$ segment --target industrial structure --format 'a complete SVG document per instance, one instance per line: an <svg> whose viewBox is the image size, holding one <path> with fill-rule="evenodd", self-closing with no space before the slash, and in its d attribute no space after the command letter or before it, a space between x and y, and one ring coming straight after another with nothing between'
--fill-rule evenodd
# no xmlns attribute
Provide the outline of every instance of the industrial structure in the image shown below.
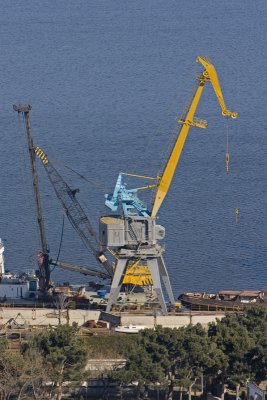
<svg viewBox="0 0 267 400"><path fill-rule="evenodd" d="M107 311L111 311L117 300L123 283L127 282L134 285L143 284L153 284L153 289L163 314L167 315L167 308L162 289L162 281L165 287L171 305L175 302L167 269L163 257L164 248L161 243L165 236L165 228L157 223L157 214L167 194L183 149L184 144L191 126L206 128L207 122L194 117L202 92L206 82L211 82L222 111L223 116L237 119L237 113L229 111L226 107L215 68L208 60L198 56L197 61L203 65L204 70L198 77L198 86L191 102L184 116L178 121L182 126L162 174L155 178L120 172L113 193L105 195L105 205L114 213L100 217L99 224L99 237L95 233L89 220L79 203L76 197L77 190L71 189L53 165L43 150L35 146L33 142L29 114L32 106L14 106L14 110L24 115L31 163L41 246L41 251L38 256L41 282L40 286L45 291L49 290L50 284L50 264L81 273L111 279L112 283L107 305ZM73 227L79 235L87 248L96 257L102 270L76 266L69 263L49 259L49 253L45 235L44 223L42 215L38 179L35 162L36 155L41 159L52 185L65 213ZM125 175L152 181L152 184L129 190L124 180ZM155 188L155 195L151 211L138 196L138 192L142 189L150 189ZM115 263L109 262L106 256L108 250L115 256ZM228 172L229 154L227 149L226 162Z"/></svg>
<svg viewBox="0 0 267 400"><path fill-rule="evenodd" d="M18 105L14 105L13 110L24 115L25 122L31 166L37 216L41 249L37 254L37 261L39 269L38 274L40 288L44 294L50 289L51 285L50 275L51 271L50 266L55 265L61 268L81 273L87 275L96 276L100 278L112 278L113 272L112 266L108 261L103 252L99 252L99 247L97 241L97 237L90 222L75 196L77 191L70 188L52 164L48 162L46 155L39 148L34 145L30 120L31 105L24 106ZM58 260L54 260L49 257L49 247L47 243L45 227L41 204L41 198L35 156L36 158L36 154L41 158L46 168L47 174L62 205L62 207L71 224L78 233L88 250L93 253L96 258L104 268L100 270L74 265L70 263Z"/></svg>
<svg viewBox="0 0 267 400"><path fill-rule="evenodd" d="M156 184L129 190L123 180L123 176L132 174L119 174L113 193L106 195L106 206L117 213L121 204L122 214L105 216L100 218L100 241L102 246L115 248L117 260L107 307L108 312L116 302L127 266L134 261L139 261L148 266L153 280L153 288L156 293L163 313L168 314L161 284L162 279L166 289L170 303L174 304L174 299L168 274L163 257L163 248L159 242L165 235L165 228L156 223L157 214L167 194L183 149L184 144L191 126L206 128L207 122L194 117L204 86L209 81L212 85L221 108L223 116L236 119L238 114L227 109L224 100L216 71L213 65L201 56L195 60L203 65L204 70L198 78L198 86L191 103L185 115L179 121L182 126L165 167L162 175L155 178L133 175L145 179L154 179ZM157 187L153 203L152 210L148 210L145 204L139 199L137 194L140 189ZM229 153L227 158L229 163Z"/></svg>
<svg viewBox="0 0 267 400"><path fill-rule="evenodd" d="M39 269L39 284L42 291L47 291L51 285L50 275L49 256L49 247L46 238L46 234L43 215L42 210L38 176L37 171L35 160L34 143L33 145L32 131L30 119L30 112L32 108L31 105L24 106L20 105L13 105L13 109L20 114L21 112L24 117L27 136L28 148L30 157L33 185L35 200L39 233L40 242L41 246L41 250L38 254L37 260Z"/></svg>

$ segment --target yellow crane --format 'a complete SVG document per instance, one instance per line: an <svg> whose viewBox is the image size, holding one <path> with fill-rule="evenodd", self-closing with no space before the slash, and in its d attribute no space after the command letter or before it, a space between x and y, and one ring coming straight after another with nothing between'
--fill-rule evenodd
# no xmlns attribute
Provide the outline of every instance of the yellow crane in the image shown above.
<svg viewBox="0 0 267 400"><path fill-rule="evenodd" d="M148 270L146 276L150 273L153 283L153 291L156 295L158 303L163 313L167 315L167 309L161 283L164 284L170 303L175 306L175 301L167 269L163 257L164 248L159 244L166 234L163 226L157 224L156 216L168 191L191 125L203 128L207 127L207 122L194 117L205 83L211 82L222 110L223 116L237 118L237 113L231 112L226 108L216 71L213 65L201 56L196 59L203 65L204 70L198 78L199 83L190 105L184 117L180 119L182 126L162 175L156 178L156 193L151 211L136 195L141 188L129 189L123 181L123 173L119 173L113 193L105 194L105 205L115 213L121 206L122 210L122 215L104 216L100 218L100 242L103 248L114 248L117 258L106 311L110 311L117 300L123 280L127 273L127 268L140 259L143 267L147 266ZM139 274L138 269L134 272Z"/></svg>
<svg viewBox="0 0 267 400"><path fill-rule="evenodd" d="M196 92L186 114L185 118L181 118L179 121L182 125L182 126L170 156L158 184L151 214L151 217L156 217L163 201L168 192L171 183L185 143L190 127L195 126L201 128L207 128L207 123L206 121L194 118L195 113L206 82L210 82L212 85L222 110L222 116L229 117L236 119L238 115L236 112L232 112L227 109L224 100L219 81L215 68L208 60L202 57L198 57L196 61L201 63L205 68L202 74L197 78L199 82Z"/></svg>
<svg viewBox="0 0 267 400"><path fill-rule="evenodd" d="M190 127L193 126L201 128L207 128L207 121L195 118L195 113L205 85L208 81L212 84L224 117L230 117L234 119L238 118L238 113L229 111L226 106L215 67L206 59L202 57L198 57L196 61L201 63L205 69L197 79L199 83L190 105L186 113L186 115L178 120L182 125L175 143L162 175L159 178L151 213L151 217L155 218L168 192L170 186L184 146ZM144 265L139 269L135 262L132 266L128 267L123 283L141 284L145 281L151 284L152 280L148 267ZM228 150L227 149L226 160L226 168L228 173L229 155Z"/></svg>

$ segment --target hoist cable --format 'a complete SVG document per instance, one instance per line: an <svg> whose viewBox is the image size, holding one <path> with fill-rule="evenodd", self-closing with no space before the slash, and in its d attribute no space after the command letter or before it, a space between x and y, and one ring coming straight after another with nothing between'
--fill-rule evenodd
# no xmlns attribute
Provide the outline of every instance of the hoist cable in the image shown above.
<svg viewBox="0 0 267 400"><path fill-rule="evenodd" d="M75 174L88 183L94 186L98 189L102 191L104 191L105 190L104 186L99 183L99 182L97 183L94 181L85 177L85 176L76 171L72 168L64 164L62 165L67 169L68 169Z"/></svg>
<svg viewBox="0 0 267 400"><path fill-rule="evenodd" d="M172 128L164 146L164 153L165 153L161 160L161 165L158 167L157 176L161 176L168 160L172 152L174 144L175 144L181 130L181 127L178 122L179 121L179 117L176 118L175 126ZM190 107L196 91L198 86L199 85L195 82L193 85L193 89L191 93L191 90L189 96L187 93L187 99L183 106L182 112L181 114L181 118L185 115L187 114L188 110ZM152 207L155 199L155 190L152 190L151 192L150 199L150 203ZM174 99L175 101L176 106L178 102L178 92ZM173 101L169 110L172 110L174 107L174 101Z"/></svg>
<svg viewBox="0 0 267 400"><path fill-rule="evenodd" d="M228 175L229 169L230 156L229 153L229 130L228 117L226 117L226 160L225 158L226 166L226 172Z"/></svg>
<svg viewBox="0 0 267 400"><path fill-rule="evenodd" d="M65 220L65 216L63 212L62 225L61 230L61 234L59 246L58 252L56 260L56 265L57 263L58 262L61 251L62 244L63 240L64 232ZM55 266L49 271L53 272L55 268Z"/></svg>
<svg viewBox="0 0 267 400"><path fill-rule="evenodd" d="M53 158L53 163L54 163L63 167L75 174L80 178L84 180L91 185L92 185L99 190L101 190L101 192L104 192L105 190L104 185L103 185L98 181L96 181L92 179L87 178L87 177L75 170L71 167L65 164L60 160L59 160L54 157Z"/></svg>

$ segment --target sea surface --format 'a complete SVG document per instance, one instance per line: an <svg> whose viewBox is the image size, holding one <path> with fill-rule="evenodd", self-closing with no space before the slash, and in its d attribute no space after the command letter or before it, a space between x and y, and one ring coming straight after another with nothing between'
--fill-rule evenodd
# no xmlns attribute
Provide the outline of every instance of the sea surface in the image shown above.
<svg viewBox="0 0 267 400"><path fill-rule="evenodd" d="M208 57L216 67L227 107L239 113L238 120L225 121L211 86L206 84L196 115L208 121L208 129L191 128L168 195L160 210L158 222L166 227L165 257L175 296L184 291L215 291L219 289L267 289L266 263L267 259L267 120L266 116L267 70L267 2L263 0L167 0L112 0L4 1L0 0L0 186L1 190L0 235L6 246L6 268L19 272L36 268L34 255L40 247L23 118L12 110L13 103L32 104L31 121L35 144L43 148L72 187L80 188L79 199L97 231L99 216L108 212L104 205L104 193L112 193L119 171L155 176L163 167L178 129L176 119L180 117L191 98L196 84L196 77L202 70L201 65L195 63L197 56ZM62 228L63 212L40 162L38 167L47 236L52 258L58 257ZM66 220L59 259L92 267L97 264ZM86 282L91 278L55 269L52 276L55 281ZM227 136L230 156L229 175L225 169ZM133 188L144 183L127 177L128 188ZM141 192L139 196L151 203L154 194ZM70 167L85 177L89 182L79 177L64 166ZM240 212L236 223L236 207Z"/></svg>

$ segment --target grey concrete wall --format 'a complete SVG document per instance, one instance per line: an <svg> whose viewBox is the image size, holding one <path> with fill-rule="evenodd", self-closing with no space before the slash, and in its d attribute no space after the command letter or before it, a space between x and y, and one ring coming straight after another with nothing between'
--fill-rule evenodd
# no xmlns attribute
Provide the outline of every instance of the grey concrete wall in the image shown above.
<svg viewBox="0 0 267 400"><path fill-rule="evenodd" d="M121 325L123 326L127 326L130 324L136 325L140 325L150 328L154 327L154 318L153 316L139 315L129 315L131 314L123 315L122 313L121 318Z"/></svg>
<svg viewBox="0 0 267 400"><path fill-rule="evenodd" d="M198 323L200 323L203 327L207 327L209 323L214 322L216 322L216 319L222 319L226 315L222 313L218 314L220 313L216 314L200 315L193 315L192 318L192 324L194 325Z"/></svg>
<svg viewBox="0 0 267 400"><path fill-rule="evenodd" d="M16 320L20 325L25 320L29 326L55 326L59 324L58 314L52 309L44 308L40 309L18 308L0 308L0 325L4 325L12 318L16 319ZM78 323L79 327L89 320L93 320L97 321L99 319L100 313L99 311L91 310L69 310L69 323L71 324L74 322ZM66 313L65 311L62 318L62 323L67 323Z"/></svg>
<svg viewBox="0 0 267 400"><path fill-rule="evenodd" d="M196 325L194 324L200 323L203 327L207 327L210 322L215 322L217 318L220 319L226 316L222 313L214 314L209 313L207 314L203 313L201 314L186 314L162 316L152 317L154 316L136 315L121 315L121 325L126 326L130 324L137 325L141 325L150 328L154 327L156 325L160 325L164 327L177 328L191 324Z"/></svg>
<svg viewBox="0 0 267 400"><path fill-rule="evenodd" d="M76 322L79 326L83 325L86 321L91 320L97 321L100 319L110 322L111 326L124 325L126 326L131 324L144 326L148 328L152 328L156 325L173 328L177 327L185 326L191 323L194 324L200 323L206 328L210 322L216 321L216 317L220 319L225 315L221 313L214 314L210 313L196 313L175 315L161 316L156 317L143 315L127 314L116 315L94 310L69 310L69 324ZM12 318L16 318L17 322L22 324L24 319L29 326L54 326L59 325L58 312L52 309L42 308L43 309L14 308L8 307L6 308L0 308L0 325L4 325ZM62 319L62 323L67 323L66 311L64 311Z"/></svg>
<svg viewBox="0 0 267 400"><path fill-rule="evenodd" d="M104 321L109 322L111 327L113 326L117 326L121 324L121 317L118 315L116 315L102 311L101 312L99 320L100 319Z"/></svg>

